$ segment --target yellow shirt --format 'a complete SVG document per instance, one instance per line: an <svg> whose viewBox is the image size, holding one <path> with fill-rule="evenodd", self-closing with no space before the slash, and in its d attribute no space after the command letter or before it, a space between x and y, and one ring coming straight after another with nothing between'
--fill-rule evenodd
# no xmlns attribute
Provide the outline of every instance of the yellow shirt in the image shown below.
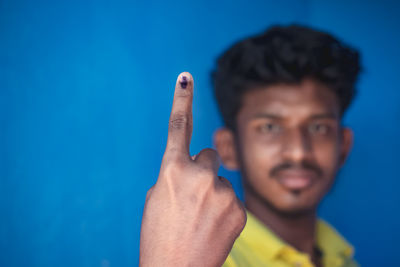
<svg viewBox="0 0 400 267"><path fill-rule="evenodd" d="M282 267L314 267L308 255L297 250L283 241L263 224L253 215L247 211L247 222L245 227L241 234L237 239L223 267L257 267L261 266ZM353 248L330 226L322 220L318 220L317 225L317 244L322 253L322 262L324 267L349 267L358 266L353 258Z"/></svg>

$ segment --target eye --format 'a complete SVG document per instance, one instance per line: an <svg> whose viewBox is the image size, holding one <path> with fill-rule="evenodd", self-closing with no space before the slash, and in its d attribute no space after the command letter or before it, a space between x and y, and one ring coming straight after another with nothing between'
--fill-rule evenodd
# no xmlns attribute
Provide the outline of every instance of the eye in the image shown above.
<svg viewBox="0 0 400 267"><path fill-rule="evenodd" d="M313 124L312 123L309 127L309 131L314 134L327 134L329 130L329 126L325 124L317 123Z"/></svg>
<svg viewBox="0 0 400 267"><path fill-rule="evenodd" d="M282 129L280 125L273 123L266 123L260 126L260 131L263 133L279 133Z"/></svg>

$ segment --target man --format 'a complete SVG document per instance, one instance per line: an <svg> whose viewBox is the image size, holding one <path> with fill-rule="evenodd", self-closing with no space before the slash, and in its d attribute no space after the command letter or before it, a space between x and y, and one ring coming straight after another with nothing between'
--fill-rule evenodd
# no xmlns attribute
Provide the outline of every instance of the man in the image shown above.
<svg viewBox="0 0 400 267"><path fill-rule="evenodd" d="M273 27L264 33L244 40L236 44L220 57L213 78L216 96L226 127L218 130L215 135L215 145L220 157L227 168L240 170L244 187L246 212L242 207L225 178L217 177L218 165L216 152L207 148L194 157L189 156L189 145L192 125L191 106L193 80L189 73L181 74L178 79L171 116L167 148L163 160L159 178L155 186L149 191L144 212L141 236L140 266L221 266L294 266L355 266L352 247L330 226L317 218L316 210L321 200L333 184L337 172L347 159L352 143L352 131L341 124L342 117L355 95L355 85L360 69L358 52L329 35L309 28L294 25L286 27Z"/></svg>

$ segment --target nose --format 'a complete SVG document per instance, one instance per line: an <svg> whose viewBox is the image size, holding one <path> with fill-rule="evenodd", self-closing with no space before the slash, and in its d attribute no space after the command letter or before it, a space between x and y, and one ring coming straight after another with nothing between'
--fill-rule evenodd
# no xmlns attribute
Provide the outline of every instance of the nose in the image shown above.
<svg viewBox="0 0 400 267"><path fill-rule="evenodd" d="M285 159L290 161L299 163L311 158L312 154L312 150L311 143L306 133L301 129L294 129L287 132L286 137L283 144L283 155Z"/></svg>

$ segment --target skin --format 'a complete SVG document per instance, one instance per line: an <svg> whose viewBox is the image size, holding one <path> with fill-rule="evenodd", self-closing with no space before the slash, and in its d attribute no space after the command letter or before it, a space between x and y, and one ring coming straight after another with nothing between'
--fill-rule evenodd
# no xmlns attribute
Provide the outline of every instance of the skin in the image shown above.
<svg viewBox="0 0 400 267"><path fill-rule="evenodd" d="M239 169L242 174L245 193L245 202L246 208L285 241L299 250L309 254L316 265L320 266L320 260L315 252L315 237L316 209L322 198L329 191L338 170L346 160L352 144L352 133L350 129L341 127L338 99L329 89L313 80L304 80L301 84L295 85L280 84L250 91L243 95L241 107L237 116L237 129L236 133L224 128L218 130L215 135L215 145L224 164L231 169ZM219 161L217 152L212 149L204 149L197 156L191 157L188 152L192 130L192 117L193 79L189 73L182 73L177 80L169 125L167 146L162 162L157 182L148 192L144 209L141 232L139 266L221 266L246 223L246 215L243 207L226 179L218 176Z"/></svg>
<svg viewBox="0 0 400 267"><path fill-rule="evenodd" d="M221 266L227 257L235 240L243 229L246 222L246 214L243 206L236 196L229 182L224 178L218 176L219 162L217 152L212 149L205 149L192 158L189 153L189 147L192 130L192 113L193 79L189 73L181 73L178 78L175 89L173 105L170 119L167 146L162 162L158 179L156 183L148 192L144 209L141 229L139 266L143 267L196 266Z"/></svg>
<svg viewBox="0 0 400 267"><path fill-rule="evenodd" d="M316 241L315 230L317 217L316 210L321 200L331 188L338 170L344 163L351 149L353 138L352 130L341 126L339 102L336 96L330 89L314 80L306 79L299 84L279 84L266 87L262 87L246 92L242 98L242 104L236 118L236 132L223 128L218 130L215 135L215 144L224 164L227 168L240 170L243 180L246 208L286 242L299 250L309 254L315 265L320 266L321 262L316 253ZM293 181L300 181L303 185L293 185Z"/></svg>

